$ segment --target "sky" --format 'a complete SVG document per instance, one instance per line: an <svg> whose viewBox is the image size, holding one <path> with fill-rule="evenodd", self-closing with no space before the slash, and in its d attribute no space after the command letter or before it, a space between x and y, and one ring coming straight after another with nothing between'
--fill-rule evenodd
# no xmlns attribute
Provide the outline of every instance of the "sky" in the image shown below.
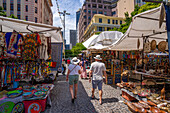
<svg viewBox="0 0 170 113"><path fill-rule="evenodd" d="M69 35L69 30L76 30L76 11L78 11L78 9L82 7L84 0L57 0L59 5L59 9L61 13L62 12L65 10L69 13L71 14L69 15L67 15L66 18L66 37L65 35L66 39L66 42L67 44L70 43L69 37L70 33ZM53 15L53 26L59 27L63 28L58 12L56 2L56 0L52 0L53 5L52 9ZM63 20L63 15L62 18Z"/></svg>

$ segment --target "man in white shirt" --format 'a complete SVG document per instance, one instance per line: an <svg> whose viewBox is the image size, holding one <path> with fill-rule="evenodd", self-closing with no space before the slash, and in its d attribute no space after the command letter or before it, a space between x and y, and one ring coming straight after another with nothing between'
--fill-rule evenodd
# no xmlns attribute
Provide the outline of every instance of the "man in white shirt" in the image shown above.
<svg viewBox="0 0 170 113"><path fill-rule="evenodd" d="M90 98L94 99L94 94L95 90L97 87L98 85L99 94L100 98L99 101L101 105L102 103L102 91L103 79L103 75L104 75L107 82L107 77L105 64L101 62L102 60L102 58L100 58L100 55L95 55L97 56L93 58L95 58L95 62L92 63L91 66L89 74L89 82L91 82L91 76L93 73L92 82L92 97Z"/></svg>

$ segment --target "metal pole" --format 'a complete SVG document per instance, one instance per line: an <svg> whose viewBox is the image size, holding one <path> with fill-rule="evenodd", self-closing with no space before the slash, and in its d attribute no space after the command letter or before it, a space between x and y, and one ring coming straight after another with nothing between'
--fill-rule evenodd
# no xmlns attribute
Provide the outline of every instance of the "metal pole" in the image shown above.
<svg viewBox="0 0 170 113"><path fill-rule="evenodd" d="M65 17L66 11L64 9L64 15L63 13L64 19L64 34L63 32L64 38L64 48L65 46ZM65 48L64 50L64 60L65 58Z"/></svg>

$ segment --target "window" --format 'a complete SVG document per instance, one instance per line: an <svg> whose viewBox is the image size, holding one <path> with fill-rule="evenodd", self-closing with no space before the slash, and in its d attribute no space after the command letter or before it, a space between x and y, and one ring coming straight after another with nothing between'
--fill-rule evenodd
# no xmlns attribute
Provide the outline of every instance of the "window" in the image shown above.
<svg viewBox="0 0 170 113"><path fill-rule="evenodd" d="M112 24L115 24L115 20L112 20Z"/></svg>
<svg viewBox="0 0 170 113"><path fill-rule="evenodd" d="M84 19L86 19L86 15L85 14Z"/></svg>
<svg viewBox="0 0 170 113"><path fill-rule="evenodd" d="M3 7L5 11L6 9L6 3L3 3Z"/></svg>
<svg viewBox="0 0 170 113"><path fill-rule="evenodd" d="M122 24L122 20L120 20L120 26Z"/></svg>
<svg viewBox="0 0 170 113"><path fill-rule="evenodd" d="M118 24L118 20L116 20L116 24Z"/></svg>
<svg viewBox="0 0 170 113"><path fill-rule="evenodd" d="M20 15L17 15L17 18L20 19Z"/></svg>
<svg viewBox="0 0 170 113"><path fill-rule="evenodd" d="M37 23L37 17L35 17L35 23Z"/></svg>
<svg viewBox="0 0 170 113"><path fill-rule="evenodd" d="M91 13L91 10L88 10L88 13Z"/></svg>
<svg viewBox="0 0 170 113"><path fill-rule="evenodd" d="M17 4L17 11L20 11L20 4Z"/></svg>
<svg viewBox="0 0 170 113"><path fill-rule="evenodd" d="M92 8L97 8L97 5L96 4L92 4Z"/></svg>
<svg viewBox="0 0 170 113"><path fill-rule="evenodd" d="M104 6L104 9L107 9L107 6Z"/></svg>
<svg viewBox="0 0 170 113"><path fill-rule="evenodd" d="M13 10L13 3L11 3L10 6L10 10Z"/></svg>
<svg viewBox="0 0 170 113"><path fill-rule="evenodd" d="M85 25L88 23L84 22L84 26Z"/></svg>
<svg viewBox="0 0 170 113"><path fill-rule="evenodd" d="M103 8L103 5L98 5L98 8Z"/></svg>
<svg viewBox="0 0 170 113"><path fill-rule="evenodd" d="M98 27L98 31L104 31L104 27Z"/></svg>
<svg viewBox="0 0 170 113"><path fill-rule="evenodd" d="M108 19L108 24L110 24L110 19Z"/></svg>
<svg viewBox="0 0 170 113"><path fill-rule="evenodd" d="M93 10L93 14L97 14L97 11L95 10Z"/></svg>
<svg viewBox="0 0 170 113"><path fill-rule="evenodd" d="M98 3L101 3L101 0L97 0Z"/></svg>
<svg viewBox="0 0 170 113"><path fill-rule="evenodd" d="M88 19L91 20L91 16L89 16Z"/></svg>
<svg viewBox="0 0 170 113"><path fill-rule="evenodd" d="M25 20L28 21L28 16L25 16Z"/></svg>
<svg viewBox="0 0 170 113"><path fill-rule="evenodd" d="M92 0L92 2L96 2L96 0Z"/></svg>
<svg viewBox="0 0 170 113"><path fill-rule="evenodd" d="M37 3L37 0L35 0L35 3Z"/></svg>
<svg viewBox="0 0 170 113"><path fill-rule="evenodd" d="M91 4L88 4L89 9L91 6Z"/></svg>
<svg viewBox="0 0 170 113"><path fill-rule="evenodd" d="M35 7L35 13L37 13L37 7Z"/></svg>
<svg viewBox="0 0 170 113"><path fill-rule="evenodd" d="M104 12L104 15L107 15L107 12Z"/></svg>
<svg viewBox="0 0 170 113"><path fill-rule="evenodd" d="M99 23L102 23L102 18L99 18Z"/></svg>
<svg viewBox="0 0 170 113"><path fill-rule="evenodd" d="M116 11L113 11L112 14L112 16L116 14Z"/></svg>
<svg viewBox="0 0 170 113"><path fill-rule="evenodd" d="M28 12L28 5L25 6L25 11Z"/></svg>
<svg viewBox="0 0 170 113"><path fill-rule="evenodd" d="M86 12L86 9L84 9L84 12Z"/></svg>
<svg viewBox="0 0 170 113"><path fill-rule="evenodd" d="M29 0L25 0L27 1Z"/></svg>
<svg viewBox="0 0 170 113"><path fill-rule="evenodd" d="M111 30L111 28L107 28L107 31Z"/></svg>
<svg viewBox="0 0 170 113"><path fill-rule="evenodd" d="M99 11L99 14L103 14L103 11Z"/></svg>

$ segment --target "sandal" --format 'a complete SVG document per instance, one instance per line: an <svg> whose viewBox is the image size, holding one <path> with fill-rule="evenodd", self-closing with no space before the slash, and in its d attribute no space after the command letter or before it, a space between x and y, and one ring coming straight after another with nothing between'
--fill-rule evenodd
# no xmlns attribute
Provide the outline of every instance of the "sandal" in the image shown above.
<svg viewBox="0 0 170 113"><path fill-rule="evenodd" d="M91 96L91 99L95 99L95 95L94 97L92 96Z"/></svg>

